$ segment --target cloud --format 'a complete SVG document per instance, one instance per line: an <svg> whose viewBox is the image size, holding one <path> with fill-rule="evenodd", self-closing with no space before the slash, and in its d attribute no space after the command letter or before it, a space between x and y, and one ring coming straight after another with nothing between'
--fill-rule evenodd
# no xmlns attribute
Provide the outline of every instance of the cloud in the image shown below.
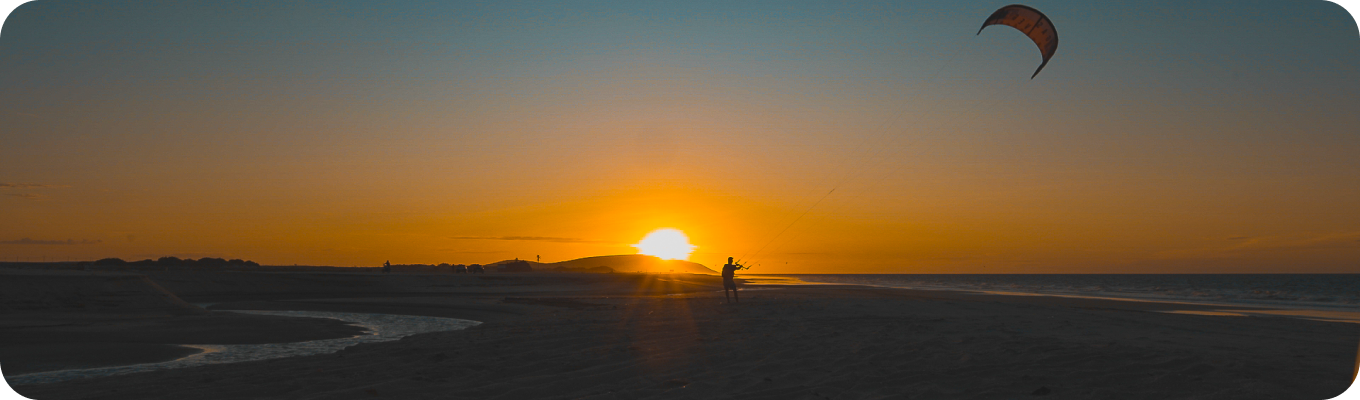
<svg viewBox="0 0 1360 400"><path fill-rule="evenodd" d="M480 251L464 251L456 249L440 249L440 251L448 253L457 254L499 254L508 253L510 252L502 250Z"/></svg>
<svg viewBox="0 0 1360 400"><path fill-rule="evenodd" d="M1344 249L1360 249L1356 244L1360 239L1360 232L1333 232L1335 233L1304 235L1286 235L1255 237L1229 237L1230 244L1200 248L1162 251L1154 254L1155 259L1231 259L1257 256L1263 253L1276 253Z"/></svg>
<svg viewBox="0 0 1360 400"><path fill-rule="evenodd" d="M71 239L68 239L64 241L58 240L34 240L30 238L23 238L23 239L7 241L0 241L0 244L31 245L75 245L96 244L102 242L101 240L88 240L75 241Z"/></svg>
<svg viewBox="0 0 1360 400"><path fill-rule="evenodd" d="M207 257L208 258L231 258L229 257L223 257L219 255L210 253L182 253L156 254L145 253L143 254L134 254L131 258L142 259L157 259L163 257L174 257L184 259L198 259Z"/></svg>
<svg viewBox="0 0 1360 400"><path fill-rule="evenodd" d="M502 236L498 237L476 236L455 236L448 239L461 240L492 240L515 241L540 241L562 243L609 243L604 241L591 240L575 238L549 237L527 236Z"/></svg>
<svg viewBox="0 0 1360 400"><path fill-rule="evenodd" d="M7 196L16 197L26 199L34 200L42 198L44 196L40 195L31 193L14 193L10 194L4 194Z"/></svg>
<svg viewBox="0 0 1360 400"><path fill-rule="evenodd" d="M1356 247L1350 242L1360 237L1360 232L1343 232L1308 236L1284 236L1253 239L1234 246L1228 250L1245 252L1258 251L1290 251L1347 248Z"/></svg>
<svg viewBox="0 0 1360 400"><path fill-rule="evenodd" d="M0 188L64 188L70 186L64 185L45 184L29 183L6 183L0 182Z"/></svg>

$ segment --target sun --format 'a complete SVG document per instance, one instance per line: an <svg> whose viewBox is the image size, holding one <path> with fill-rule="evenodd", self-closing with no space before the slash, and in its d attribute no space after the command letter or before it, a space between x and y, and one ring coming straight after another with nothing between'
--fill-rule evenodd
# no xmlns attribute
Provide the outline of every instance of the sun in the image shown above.
<svg viewBox="0 0 1360 400"><path fill-rule="evenodd" d="M656 229L645 237L638 243L631 246L638 248L639 254L649 255L668 260L687 260L689 256L698 246L690 244L687 236L680 230L670 228Z"/></svg>

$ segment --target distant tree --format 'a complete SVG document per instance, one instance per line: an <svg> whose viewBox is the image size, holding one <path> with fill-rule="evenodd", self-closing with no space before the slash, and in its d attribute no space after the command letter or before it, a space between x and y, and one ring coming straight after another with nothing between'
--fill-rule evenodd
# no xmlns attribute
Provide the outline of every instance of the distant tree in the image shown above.
<svg viewBox="0 0 1360 400"><path fill-rule="evenodd" d="M248 266L254 267L258 267L261 266L257 263L253 261L245 261L244 264Z"/></svg>
<svg viewBox="0 0 1360 400"><path fill-rule="evenodd" d="M442 268L446 268L451 267L451 265L447 263L441 263L436 267Z"/></svg>
<svg viewBox="0 0 1360 400"><path fill-rule="evenodd" d="M184 260L171 256L166 257L162 257L157 259L157 263L166 264L181 264Z"/></svg>
<svg viewBox="0 0 1360 400"><path fill-rule="evenodd" d="M205 257L198 260L199 265L212 266L221 266L227 264L227 260L220 258L213 258Z"/></svg>
<svg viewBox="0 0 1360 400"><path fill-rule="evenodd" d="M227 262L230 264L244 264L245 262L244 260L240 259L232 259Z"/></svg>
<svg viewBox="0 0 1360 400"><path fill-rule="evenodd" d="M95 265L115 265L126 264L126 261L119 258L104 258L94 262Z"/></svg>

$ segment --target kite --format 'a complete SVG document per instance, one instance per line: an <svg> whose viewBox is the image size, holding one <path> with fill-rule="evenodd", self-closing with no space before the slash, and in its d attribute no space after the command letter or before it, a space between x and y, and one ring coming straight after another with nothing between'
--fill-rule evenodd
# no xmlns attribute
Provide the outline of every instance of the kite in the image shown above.
<svg viewBox="0 0 1360 400"><path fill-rule="evenodd" d="M979 30L978 35L989 25L1006 25L1017 29L1033 40L1040 50L1043 60L1041 64L1031 77L1032 80L1047 64L1057 49L1058 39L1056 29L1048 17L1036 9L1026 6L1017 4L1003 7L999 9L986 19Z"/></svg>

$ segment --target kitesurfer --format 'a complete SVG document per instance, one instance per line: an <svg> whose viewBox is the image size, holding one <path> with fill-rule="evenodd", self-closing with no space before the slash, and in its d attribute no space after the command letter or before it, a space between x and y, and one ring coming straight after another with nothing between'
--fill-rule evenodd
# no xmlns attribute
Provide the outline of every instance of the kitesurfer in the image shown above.
<svg viewBox="0 0 1360 400"><path fill-rule="evenodd" d="M723 267L722 274L725 298L726 296L729 303L735 299L735 302L739 302L739 297L737 293L737 287L734 280L735 271L750 268L742 266L738 263L734 262L732 257L729 257L728 262ZM731 290L731 296L728 298L728 290Z"/></svg>

